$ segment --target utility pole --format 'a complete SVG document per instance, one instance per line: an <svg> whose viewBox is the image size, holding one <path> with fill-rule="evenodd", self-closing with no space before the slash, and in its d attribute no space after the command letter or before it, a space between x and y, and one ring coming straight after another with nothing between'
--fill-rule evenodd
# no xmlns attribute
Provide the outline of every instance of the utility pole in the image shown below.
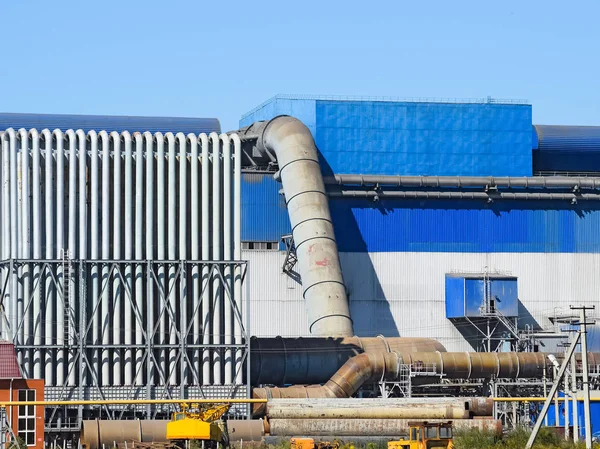
<svg viewBox="0 0 600 449"><path fill-rule="evenodd" d="M580 338L580 333L577 333L566 354L555 378L549 394L546 398L541 412L537 419L531 434L525 447L525 449L531 449L542 425L544 419L552 402L552 401L558 390L561 381L566 372L571 357ZM550 354L548 357L552 363L556 366L558 363L554 355ZM590 447L585 449L591 449L591 443ZM586 430L586 436L588 433Z"/></svg>
<svg viewBox="0 0 600 449"><path fill-rule="evenodd" d="M586 322L586 310L594 310L596 306L582 306L576 307L569 307L573 310L580 310L580 318L579 322L580 328L579 332L581 337L582 379L584 402L584 414L585 436L586 449L592 449L592 434L591 421L590 404L589 381L588 353L587 342L587 325L592 323Z"/></svg>

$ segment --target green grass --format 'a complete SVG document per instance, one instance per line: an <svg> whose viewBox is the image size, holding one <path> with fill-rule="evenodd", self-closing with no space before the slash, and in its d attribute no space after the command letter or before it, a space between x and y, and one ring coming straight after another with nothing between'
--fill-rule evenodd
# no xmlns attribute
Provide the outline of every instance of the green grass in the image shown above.
<svg viewBox="0 0 600 449"><path fill-rule="evenodd" d="M528 440L531 431L524 429L518 429L510 432L501 437L489 432L474 429L466 431L455 431L454 443L455 449L523 449ZM542 428L539 433L535 443L532 449L582 449L586 446L582 441L576 444L571 441L566 441L559 436L553 429L547 428ZM600 446L594 445L595 448Z"/></svg>

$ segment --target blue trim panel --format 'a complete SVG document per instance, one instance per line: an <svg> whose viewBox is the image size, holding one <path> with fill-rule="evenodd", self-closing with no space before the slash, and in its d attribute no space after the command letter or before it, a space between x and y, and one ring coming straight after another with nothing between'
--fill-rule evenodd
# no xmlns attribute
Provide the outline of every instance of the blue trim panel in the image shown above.
<svg viewBox="0 0 600 449"><path fill-rule="evenodd" d="M197 134L215 132L220 132L221 128L218 119L212 118L157 117L125 116L83 115L47 114L0 113L0 130L11 128L17 130L21 128L30 129L35 128L39 130L46 129L59 129L63 131L81 129L85 131L96 130L142 132L148 131L153 132L192 133Z"/></svg>
<svg viewBox="0 0 600 449"><path fill-rule="evenodd" d="M528 203L508 202L487 204L475 202L435 202L383 201L376 203L359 200L336 199L330 201L336 235L340 251L353 252L532 252L561 253L600 253L600 209L597 204L594 209L586 209L566 203Z"/></svg>

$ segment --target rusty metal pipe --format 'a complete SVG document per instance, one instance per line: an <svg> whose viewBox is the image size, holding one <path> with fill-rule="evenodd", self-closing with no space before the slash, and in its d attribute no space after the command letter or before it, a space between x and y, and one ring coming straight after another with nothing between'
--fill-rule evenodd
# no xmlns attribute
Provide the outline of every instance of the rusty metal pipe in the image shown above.
<svg viewBox="0 0 600 449"><path fill-rule="evenodd" d="M542 378L546 367L551 364L546 353L486 353L420 352L397 352L364 352L347 360L324 385L296 386L281 388L273 387L257 388L253 389L253 397L262 399L279 398L349 398L365 384L383 380L394 380L399 377L400 365L409 364L415 367L430 367L434 381L436 374L444 374L447 378L462 379L513 378ZM262 416L266 411L266 404L258 404L253 408L255 416ZM592 361L600 360L600 354L589 354Z"/></svg>
<svg viewBox="0 0 600 449"><path fill-rule="evenodd" d="M260 338L252 337L251 342L251 379L253 385L269 384L273 385L320 384L331 378L344 363L356 355L366 352L384 353L393 351L402 353L417 352L445 352L445 347L436 340L425 338L403 338L368 337L324 338L319 337L303 338Z"/></svg>
<svg viewBox="0 0 600 449"><path fill-rule="evenodd" d="M372 435L381 436L398 436L407 434L409 428L407 419L271 419L269 423L270 436L332 436L336 437ZM502 431L502 425L500 420L488 419L460 419L452 421L455 429L475 429L492 431L499 435ZM432 419L431 422L442 421Z"/></svg>

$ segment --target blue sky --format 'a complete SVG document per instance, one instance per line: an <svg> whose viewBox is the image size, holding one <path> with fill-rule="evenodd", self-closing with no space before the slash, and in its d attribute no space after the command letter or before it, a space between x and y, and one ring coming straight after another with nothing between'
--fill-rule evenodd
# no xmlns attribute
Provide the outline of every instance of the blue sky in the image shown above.
<svg viewBox="0 0 600 449"><path fill-rule="evenodd" d="M533 105L534 123L600 125L600 26L600 2L594 1L392 1L240 1L89 1L5 0L0 3L0 48L4 57L0 70L0 112L28 112L219 117L224 130L236 128L240 115L277 93L336 95L465 98L491 97L528 99Z"/></svg>

